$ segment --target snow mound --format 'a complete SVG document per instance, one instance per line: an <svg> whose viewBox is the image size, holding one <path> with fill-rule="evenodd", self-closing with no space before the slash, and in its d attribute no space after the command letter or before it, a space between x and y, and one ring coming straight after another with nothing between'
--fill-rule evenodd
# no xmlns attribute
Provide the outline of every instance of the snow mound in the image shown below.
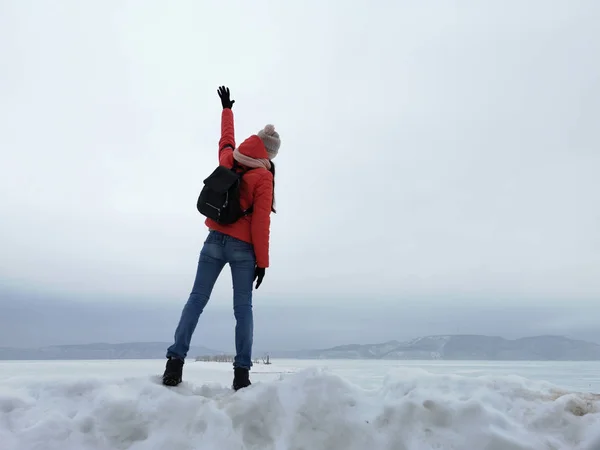
<svg viewBox="0 0 600 450"><path fill-rule="evenodd" d="M283 374L273 381L256 382L250 387L235 393L229 389L230 378L221 383L193 384L186 382L174 389L161 386L159 377L138 377L115 380L87 377L80 380L41 377L24 381L11 378L0 383L0 450L113 450L118 449L139 450L154 449L177 450L207 449L316 450L359 450L393 449L397 450L450 449L480 450L597 449L600 444L599 396L592 394L564 392L546 383L530 381L519 377L469 377L432 374L418 369L400 370L389 375L377 390L365 390L321 369L310 369L291 374Z"/></svg>

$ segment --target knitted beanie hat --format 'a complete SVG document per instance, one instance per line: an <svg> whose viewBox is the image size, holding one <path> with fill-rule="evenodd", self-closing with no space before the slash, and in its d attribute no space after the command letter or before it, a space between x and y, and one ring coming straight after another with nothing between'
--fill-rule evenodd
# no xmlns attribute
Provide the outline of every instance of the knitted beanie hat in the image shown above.
<svg viewBox="0 0 600 450"><path fill-rule="evenodd" d="M275 129L274 125L268 124L261 130L257 134L263 142L267 152L270 160L274 159L277 155L281 144L280 138L278 133Z"/></svg>

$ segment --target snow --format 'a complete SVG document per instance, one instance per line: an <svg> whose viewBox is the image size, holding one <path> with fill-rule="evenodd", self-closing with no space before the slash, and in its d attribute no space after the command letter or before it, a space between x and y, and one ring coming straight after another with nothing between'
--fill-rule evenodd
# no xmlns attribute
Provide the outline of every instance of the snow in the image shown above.
<svg viewBox="0 0 600 450"><path fill-rule="evenodd" d="M159 449L180 450L205 449L318 450L434 449L497 450L533 450L542 449L595 450L600 448L600 397L590 392L575 392L543 381L502 374L471 375L433 372L411 365L390 366L377 383L362 384L322 367L295 367L293 362L256 365L252 373L253 386L235 393L230 388L232 371L229 363L187 362L184 375L186 381L178 387L168 388L159 384L164 361L71 361L67 362L16 362L0 364L0 450L70 450Z"/></svg>

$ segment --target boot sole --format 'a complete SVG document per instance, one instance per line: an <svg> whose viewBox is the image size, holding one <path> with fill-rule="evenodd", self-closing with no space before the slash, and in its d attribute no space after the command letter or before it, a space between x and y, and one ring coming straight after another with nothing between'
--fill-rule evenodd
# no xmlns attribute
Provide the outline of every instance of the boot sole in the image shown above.
<svg viewBox="0 0 600 450"><path fill-rule="evenodd" d="M176 386L181 383L182 380L180 379L167 378L163 379L163 384L167 386Z"/></svg>

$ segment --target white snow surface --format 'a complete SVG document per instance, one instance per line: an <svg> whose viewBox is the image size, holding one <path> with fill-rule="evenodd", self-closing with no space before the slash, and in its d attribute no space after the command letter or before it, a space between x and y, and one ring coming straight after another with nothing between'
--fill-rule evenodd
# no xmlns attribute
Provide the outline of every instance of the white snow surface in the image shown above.
<svg viewBox="0 0 600 450"><path fill-rule="evenodd" d="M186 363L184 375L186 381L178 387L168 388L159 384L164 361L142 362L106 362L30 363L16 362L0 364L0 450L86 450L145 449L190 450L194 449L329 450L388 450L454 449L475 450L600 449L600 400L596 394L572 392L545 382L506 375L471 376L433 373L414 367L399 367L390 371L375 388L366 389L323 368L300 368L296 370L283 370L276 365L255 367L252 374L253 386L235 393L231 389L231 367L225 363Z"/></svg>

